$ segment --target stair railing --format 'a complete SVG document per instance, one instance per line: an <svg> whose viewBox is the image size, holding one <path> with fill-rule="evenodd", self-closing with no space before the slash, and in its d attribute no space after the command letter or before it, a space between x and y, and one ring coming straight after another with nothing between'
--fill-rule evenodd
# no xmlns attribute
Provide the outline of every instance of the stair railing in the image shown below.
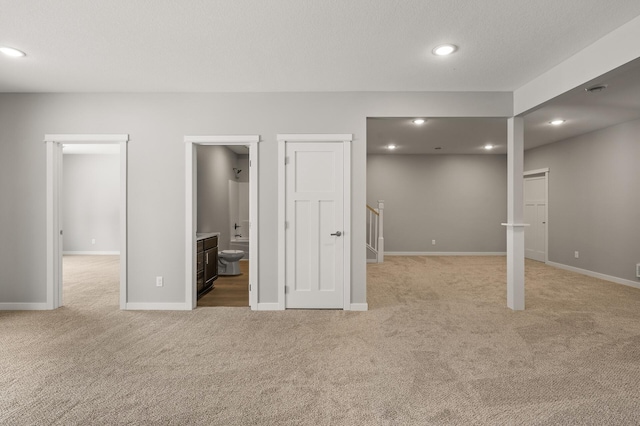
<svg viewBox="0 0 640 426"><path fill-rule="evenodd" d="M367 206L367 221L368 225L367 230L367 239L366 243L367 247L376 257L375 262L380 263L384 261L384 248L383 225L383 220L384 200L378 200L378 208L376 209L368 205Z"/></svg>

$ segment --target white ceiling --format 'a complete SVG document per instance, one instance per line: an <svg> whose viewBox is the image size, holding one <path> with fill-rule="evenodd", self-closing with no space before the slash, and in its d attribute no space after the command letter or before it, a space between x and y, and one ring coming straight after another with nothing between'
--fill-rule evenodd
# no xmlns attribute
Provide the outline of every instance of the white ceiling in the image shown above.
<svg viewBox="0 0 640 426"><path fill-rule="evenodd" d="M412 122L413 118L368 118L367 123L367 150L369 154L506 154L506 139L507 135L506 118L428 118L424 124L418 126ZM487 144L497 145L494 150L488 151L483 148ZM390 144L394 144L398 147L392 151L386 148Z"/></svg>
<svg viewBox="0 0 640 426"><path fill-rule="evenodd" d="M640 118L640 58L580 86L548 102L525 116L525 149L530 149L576 136L624 122ZM417 126L411 122L415 117L408 118L368 118L367 123L367 149L369 154L506 154L506 118L428 118L424 124ZM584 90L595 85L606 85L607 89L596 93L589 93ZM554 119L564 119L565 123L559 126L553 126L548 123ZM482 147L489 143L497 146L489 152ZM388 144L395 144L399 147L392 151L385 149Z"/></svg>
<svg viewBox="0 0 640 426"><path fill-rule="evenodd" d="M76 0L0 0L0 44L24 50L28 56L18 60L0 57L0 92L215 92L286 91L512 91L640 14L640 0L457 0L324 0L320 1L284 0L118 0L98 1ZM434 46L445 41L460 45L460 50L449 58L437 57L429 53Z"/></svg>
<svg viewBox="0 0 640 426"><path fill-rule="evenodd" d="M513 91L640 14L639 0L401 0L305 0L189 0L120 0L98 1L74 0L0 0L0 44L25 50L27 57L12 60L0 54L0 92L206 92L301 91ZM637 67L611 73L592 83L610 83L606 92L588 96L581 87L562 95L525 117L526 147L530 148L640 117L640 76ZM418 128L407 119L368 120L368 152L384 152L379 148L393 140L400 146L396 153L486 153L480 148L489 141L499 146L492 153L506 153L504 119L457 119L437 118ZM444 41L460 45L460 50L450 57L435 57L430 50ZM566 118L567 124L554 129L547 125L552 116Z"/></svg>

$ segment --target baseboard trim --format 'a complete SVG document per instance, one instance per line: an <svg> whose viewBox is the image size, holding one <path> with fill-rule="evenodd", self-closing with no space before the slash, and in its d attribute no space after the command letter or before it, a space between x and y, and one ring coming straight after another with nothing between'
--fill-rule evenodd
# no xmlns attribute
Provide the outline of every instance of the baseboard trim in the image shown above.
<svg viewBox="0 0 640 426"><path fill-rule="evenodd" d="M634 281L612 276L600 273L579 268L563 264L548 261L546 264L560 269L566 270L588 276L608 281L615 283L640 289L640 282L634 282Z"/></svg>
<svg viewBox="0 0 640 426"><path fill-rule="evenodd" d="M506 252L385 252L384 255L387 256L506 256Z"/></svg>
<svg viewBox="0 0 640 426"><path fill-rule="evenodd" d="M125 310L166 310L170 311L187 310L192 310L190 306L188 306L184 303L126 303Z"/></svg>
<svg viewBox="0 0 640 426"><path fill-rule="evenodd" d="M20 311L25 310L23 311L40 310L51 310L46 303L0 303L0 311Z"/></svg>
<svg viewBox="0 0 640 426"><path fill-rule="evenodd" d="M257 310L260 311L276 311L281 310L279 303L258 303L257 306Z"/></svg>
<svg viewBox="0 0 640 426"><path fill-rule="evenodd" d="M351 311L368 311L368 304L366 303L351 303L350 308Z"/></svg>
<svg viewBox="0 0 640 426"><path fill-rule="evenodd" d="M120 255L120 251L63 251L63 255Z"/></svg>
<svg viewBox="0 0 640 426"><path fill-rule="evenodd" d="M378 263L376 259L367 259L367 263Z"/></svg>

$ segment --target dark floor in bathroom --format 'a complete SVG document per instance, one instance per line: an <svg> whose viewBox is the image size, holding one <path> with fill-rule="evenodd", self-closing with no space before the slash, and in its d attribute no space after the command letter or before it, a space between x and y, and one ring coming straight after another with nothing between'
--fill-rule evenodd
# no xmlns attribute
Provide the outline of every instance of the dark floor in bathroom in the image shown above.
<svg viewBox="0 0 640 426"><path fill-rule="evenodd" d="M220 276L215 280L213 289L209 292L200 298L197 302L198 307L249 307L249 294L248 290L249 274L249 261L241 260L239 264L242 274L237 276Z"/></svg>

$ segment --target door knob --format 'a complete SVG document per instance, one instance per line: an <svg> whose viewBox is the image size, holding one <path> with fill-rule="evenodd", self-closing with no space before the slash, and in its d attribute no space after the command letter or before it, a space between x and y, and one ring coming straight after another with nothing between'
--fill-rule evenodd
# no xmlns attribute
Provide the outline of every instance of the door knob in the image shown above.
<svg viewBox="0 0 640 426"><path fill-rule="evenodd" d="M341 231L337 231L336 233L331 234L331 236L338 236L338 237L342 235L342 232Z"/></svg>

